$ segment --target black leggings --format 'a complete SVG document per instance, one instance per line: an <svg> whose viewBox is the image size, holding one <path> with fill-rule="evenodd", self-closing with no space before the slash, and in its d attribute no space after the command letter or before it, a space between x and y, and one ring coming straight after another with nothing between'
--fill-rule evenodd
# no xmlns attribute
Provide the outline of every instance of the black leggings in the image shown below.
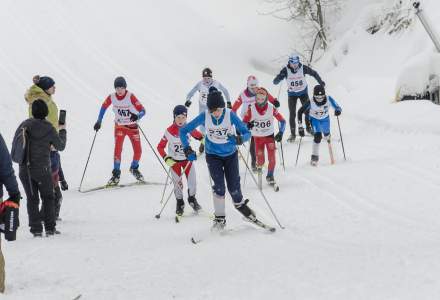
<svg viewBox="0 0 440 300"><path fill-rule="evenodd" d="M309 101L309 97L307 93L303 95L299 96L288 96L288 105L290 114L289 119L290 128L291 132L292 135L296 135L295 133L296 125L297 105L297 101L299 97L302 106L305 102ZM308 118L308 116L306 116L305 121L306 126L310 129L310 122Z"/></svg>

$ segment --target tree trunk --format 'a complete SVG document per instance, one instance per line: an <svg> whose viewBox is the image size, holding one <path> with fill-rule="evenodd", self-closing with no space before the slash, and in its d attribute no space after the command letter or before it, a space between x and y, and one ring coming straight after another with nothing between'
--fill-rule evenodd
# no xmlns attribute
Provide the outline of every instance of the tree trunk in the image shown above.
<svg viewBox="0 0 440 300"><path fill-rule="evenodd" d="M325 29L324 19L322 7L321 0L316 0L317 16L318 21L319 25L319 36L322 42L322 45L325 51L327 48L327 41Z"/></svg>

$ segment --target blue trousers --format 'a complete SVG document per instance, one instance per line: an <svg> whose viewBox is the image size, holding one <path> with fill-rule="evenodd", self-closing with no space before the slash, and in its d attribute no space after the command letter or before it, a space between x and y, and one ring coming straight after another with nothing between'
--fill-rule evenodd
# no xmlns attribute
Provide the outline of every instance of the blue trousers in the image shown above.
<svg viewBox="0 0 440 300"><path fill-rule="evenodd" d="M319 120L312 117L310 117L311 124L313 129L315 133L323 133L326 137L330 132L330 119L329 117Z"/></svg>
<svg viewBox="0 0 440 300"><path fill-rule="evenodd" d="M219 155L206 154L206 159L211 178L212 178L214 183L213 190L215 194L221 197L225 197L225 178L226 180L227 188L233 200L233 202L237 204L242 202L243 196L241 191L239 169L238 152L236 151L235 153L229 156L225 157L217 156Z"/></svg>

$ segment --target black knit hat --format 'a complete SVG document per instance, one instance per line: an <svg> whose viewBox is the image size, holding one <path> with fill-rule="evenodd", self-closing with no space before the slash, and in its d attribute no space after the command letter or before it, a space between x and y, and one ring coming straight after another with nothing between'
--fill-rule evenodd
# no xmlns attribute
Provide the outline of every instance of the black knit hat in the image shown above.
<svg viewBox="0 0 440 300"><path fill-rule="evenodd" d="M316 96L324 96L326 94L325 89L322 85L316 85L314 88L314 90L313 95Z"/></svg>
<svg viewBox="0 0 440 300"><path fill-rule="evenodd" d="M50 77L46 76L40 77L35 76L33 79L34 83L43 90L45 91L49 89L55 85L55 81Z"/></svg>
<svg viewBox="0 0 440 300"><path fill-rule="evenodd" d="M212 79L212 70L210 68L207 68L203 69L202 73L202 77L211 77Z"/></svg>
<svg viewBox="0 0 440 300"><path fill-rule="evenodd" d="M115 89L119 87L120 88L127 88L127 84L125 78L121 76L117 77L114 81L114 87Z"/></svg>
<svg viewBox="0 0 440 300"><path fill-rule="evenodd" d="M208 96L207 97L207 106L210 111L214 110L218 108L224 108L225 106L225 101L224 101L222 93L219 91L214 87L210 87Z"/></svg>
<svg viewBox="0 0 440 300"><path fill-rule="evenodd" d="M48 107L45 101L40 99L36 99L32 104L32 114L35 119L39 119L41 120L45 119L48 115Z"/></svg>

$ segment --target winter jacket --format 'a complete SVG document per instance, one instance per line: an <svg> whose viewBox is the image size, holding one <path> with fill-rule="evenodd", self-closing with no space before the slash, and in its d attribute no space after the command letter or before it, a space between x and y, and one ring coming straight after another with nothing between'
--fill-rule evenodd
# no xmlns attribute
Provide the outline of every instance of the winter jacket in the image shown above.
<svg viewBox="0 0 440 300"><path fill-rule="evenodd" d="M298 68L299 70L302 66L303 68L304 76L307 75L314 77L317 82L321 85L325 87L325 83L321 78L317 72L311 68L305 65L300 64ZM282 69L278 75L274 78L273 83L274 84L276 85L284 79L286 79L288 75L287 68L289 68L291 72L296 73L296 71L288 65ZM308 94L308 88L307 88L303 91L298 93L294 92L288 92L289 96L299 96L303 94Z"/></svg>
<svg viewBox="0 0 440 300"><path fill-rule="evenodd" d="M25 99L29 105L29 117L32 117L31 107L33 102L38 99L44 100L47 104L49 113L46 119L52 124L55 129L58 129L58 108L56 104L53 100L51 96L51 95L48 94L42 89L36 85L32 85L28 90L25 95Z"/></svg>
<svg viewBox="0 0 440 300"><path fill-rule="evenodd" d="M10 154L3 138L0 133L0 200L3 196L3 185L5 186L8 192L9 196L19 194L19 190L16 178L12 166L12 162Z"/></svg>
<svg viewBox="0 0 440 300"><path fill-rule="evenodd" d="M57 150L61 151L64 150L66 143L66 129L59 130L59 134L48 120L42 120L31 118L21 123L17 130L16 135L24 127L26 127L29 139L29 144L30 170L50 167L50 157L51 145Z"/></svg>

